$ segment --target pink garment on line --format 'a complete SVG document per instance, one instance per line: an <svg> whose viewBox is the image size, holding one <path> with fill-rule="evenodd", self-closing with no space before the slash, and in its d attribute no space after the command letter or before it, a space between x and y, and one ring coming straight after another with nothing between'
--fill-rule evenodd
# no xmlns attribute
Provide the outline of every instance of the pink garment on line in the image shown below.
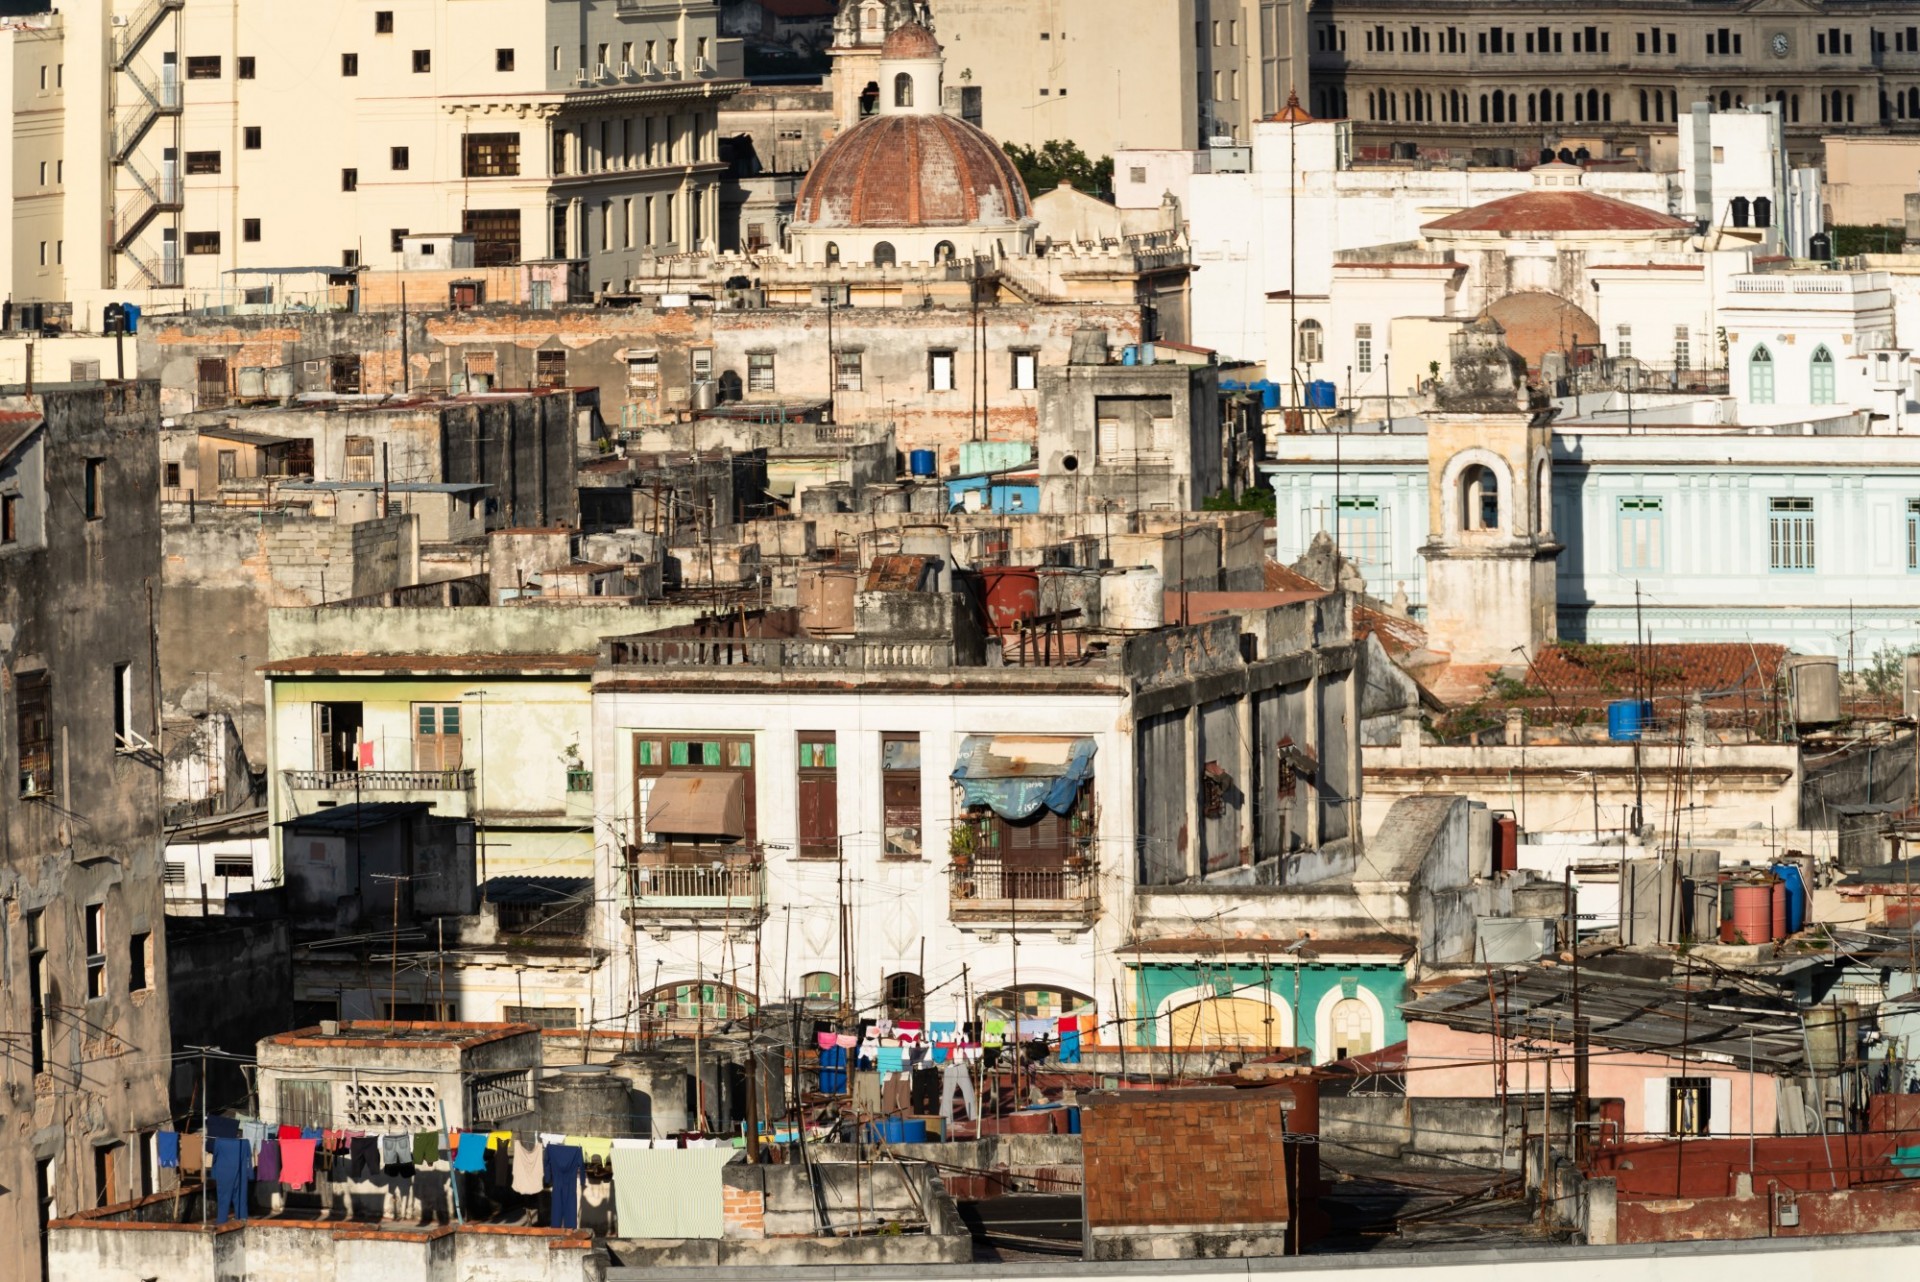
<svg viewBox="0 0 1920 1282"><path fill-rule="evenodd" d="M311 1139L295 1138L283 1138L278 1141L281 1155L280 1181L287 1186L302 1187L313 1183L316 1141Z"/></svg>
<svg viewBox="0 0 1920 1282"><path fill-rule="evenodd" d="M859 1044L859 1037L854 1034L837 1034L835 1043L840 1047L846 1049L852 1049Z"/></svg>
<svg viewBox="0 0 1920 1282"><path fill-rule="evenodd" d="M837 1035L831 1032L818 1032L816 1036L817 1044L821 1050L833 1049L837 1044Z"/></svg>

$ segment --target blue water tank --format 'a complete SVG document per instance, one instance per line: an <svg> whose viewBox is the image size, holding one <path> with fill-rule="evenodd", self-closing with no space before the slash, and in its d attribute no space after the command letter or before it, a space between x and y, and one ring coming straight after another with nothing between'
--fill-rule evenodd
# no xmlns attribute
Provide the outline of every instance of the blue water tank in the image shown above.
<svg viewBox="0 0 1920 1282"><path fill-rule="evenodd" d="M1610 740L1618 742L1636 742L1640 740L1646 723L1651 720L1652 706L1649 701L1637 700L1616 700L1608 704L1608 731Z"/></svg>
<svg viewBox="0 0 1920 1282"><path fill-rule="evenodd" d="M1807 891L1798 866L1791 864L1775 864L1772 869L1785 886L1787 898L1788 931L1795 934L1805 927L1807 912Z"/></svg>
<svg viewBox="0 0 1920 1282"><path fill-rule="evenodd" d="M1122 366L1136 366L1139 362L1139 348L1135 345L1125 345L1122 350Z"/></svg>
<svg viewBox="0 0 1920 1282"><path fill-rule="evenodd" d="M928 1138L927 1124L924 1120L903 1118L887 1118L869 1125L869 1140L891 1144L912 1143L926 1143Z"/></svg>
<svg viewBox="0 0 1920 1282"><path fill-rule="evenodd" d="M1306 389L1306 408L1317 410L1333 410L1337 403L1336 385L1331 380L1313 380L1308 383Z"/></svg>
<svg viewBox="0 0 1920 1282"><path fill-rule="evenodd" d="M136 335L139 331L138 327L142 308L138 303L124 303L123 308L126 319L126 333Z"/></svg>
<svg viewBox="0 0 1920 1282"><path fill-rule="evenodd" d="M918 477L933 477L937 471L937 457L935 451L928 449L915 449L910 452L909 463L911 475Z"/></svg>
<svg viewBox="0 0 1920 1282"><path fill-rule="evenodd" d="M1219 383L1220 389L1225 392L1235 392L1247 389L1247 385L1236 379L1221 379Z"/></svg>

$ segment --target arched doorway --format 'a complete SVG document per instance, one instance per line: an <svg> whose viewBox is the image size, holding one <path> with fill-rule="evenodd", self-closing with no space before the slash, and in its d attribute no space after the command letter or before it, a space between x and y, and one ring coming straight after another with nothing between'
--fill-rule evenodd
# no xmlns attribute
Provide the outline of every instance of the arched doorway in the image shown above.
<svg viewBox="0 0 1920 1282"><path fill-rule="evenodd" d="M1371 1008L1356 998L1346 998L1335 1003L1329 1016L1330 1046L1326 1049L1330 1058L1343 1059L1369 1053L1376 1048L1379 1034Z"/></svg>
<svg viewBox="0 0 1920 1282"><path fill-rule="evenodd" d="M1834 360L1829 349L1824 344L1817 347L1812 355L1810 369L1810 402L1817 405L1830 405L1836 403L1836 385Z"/></svg>
<svg viewBox="0 0 1920 1282"><path fill-rule="evenodd" d="M900 972L888 976L884 982L884 1001L888 1018L894 1019L923 1018L925 1003L925 986L921 976L910 972Z"/></svg>
<svg viewBox="0 0 1920 1282"><path fill-rule="evenodd" d="M1773 359L1769 349L1763 344L1754 349L1749 362L1749 401L1756 405L1770 405L1774 403L1775 389Z"/></svg>

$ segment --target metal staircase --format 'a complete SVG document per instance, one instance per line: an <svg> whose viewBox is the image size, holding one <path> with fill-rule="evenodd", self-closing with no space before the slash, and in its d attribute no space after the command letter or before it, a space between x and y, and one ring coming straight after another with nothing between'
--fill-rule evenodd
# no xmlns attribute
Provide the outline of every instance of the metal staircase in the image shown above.
<svg viewBox="0 0 1920 1282"><path fill-rule="evenodd" d="M186 0L144 0L130 13L114 18L111 52L116 78L110 134L111 160L126 181L115 180L118 204L113 213L110 282L150 288L180 288L184 274L176 242L173 252L157 254L137 240L162 215L182 210L185 193L177 171L154 179L133 158L158 121L181 116L183 100L178 64L165 61L174 52L161 43L164 74L157 77L136 59L163 29L167 16L181 12ZM170 146L177 144L178 123L172 127ZM131 273L119 266L123 257L131 267Z"/></svg>
<svg viewBox="0 0 1920 1282"><path fill-rule="evenodd" d="M126 79L138 92L138 98L120 105L123 109L116 112L113 147L114 163L124 165L128 157L155 122L163 116L178 116L182 108L181 88L178 82L161 81L150 84L132 65L121 69Z"/></svg>
<svg viewBox="0 0 1920 1282"><path fill-rule="evenodd" d="M119 71L124 69L169 12L178 11L184 7L184 0L149 0L135 13L128 16L124 24L116 26L114 40L114 68Z"/></svg>
<svg viewBox="0 0 1920 1282"><path fill-rule="evenodd" d="M183 206L182 182L178 176L149 179L132 163L122 163L122 169L134 182L136 190L117 208L114 224L114 250L124 253L157 213L178 212Z"/></svg>

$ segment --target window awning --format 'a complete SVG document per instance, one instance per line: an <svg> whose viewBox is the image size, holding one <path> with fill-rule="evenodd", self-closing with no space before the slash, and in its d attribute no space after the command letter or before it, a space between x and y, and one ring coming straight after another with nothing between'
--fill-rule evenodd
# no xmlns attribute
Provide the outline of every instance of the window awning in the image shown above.
<svg viewBox="0 0 1920 1282"><path fill-rule="evenodd" d="M968 736L963 740L952 779L962 787L966 806L986 806L1004 818L1015 821L1030 818L1044 808L1065 816L1071 810L1082 786L1091 778L1096 745L1092 738L1056 736L981 736Z"/></svg>
<svg viewBox="0 0 1920 1282"><path fill-rule="evenodd" d="M746 835L744 777L740 773L713 771L669 771L655 779L647 796L646 827L652 835L662 835L740 839Z"/></svg>

